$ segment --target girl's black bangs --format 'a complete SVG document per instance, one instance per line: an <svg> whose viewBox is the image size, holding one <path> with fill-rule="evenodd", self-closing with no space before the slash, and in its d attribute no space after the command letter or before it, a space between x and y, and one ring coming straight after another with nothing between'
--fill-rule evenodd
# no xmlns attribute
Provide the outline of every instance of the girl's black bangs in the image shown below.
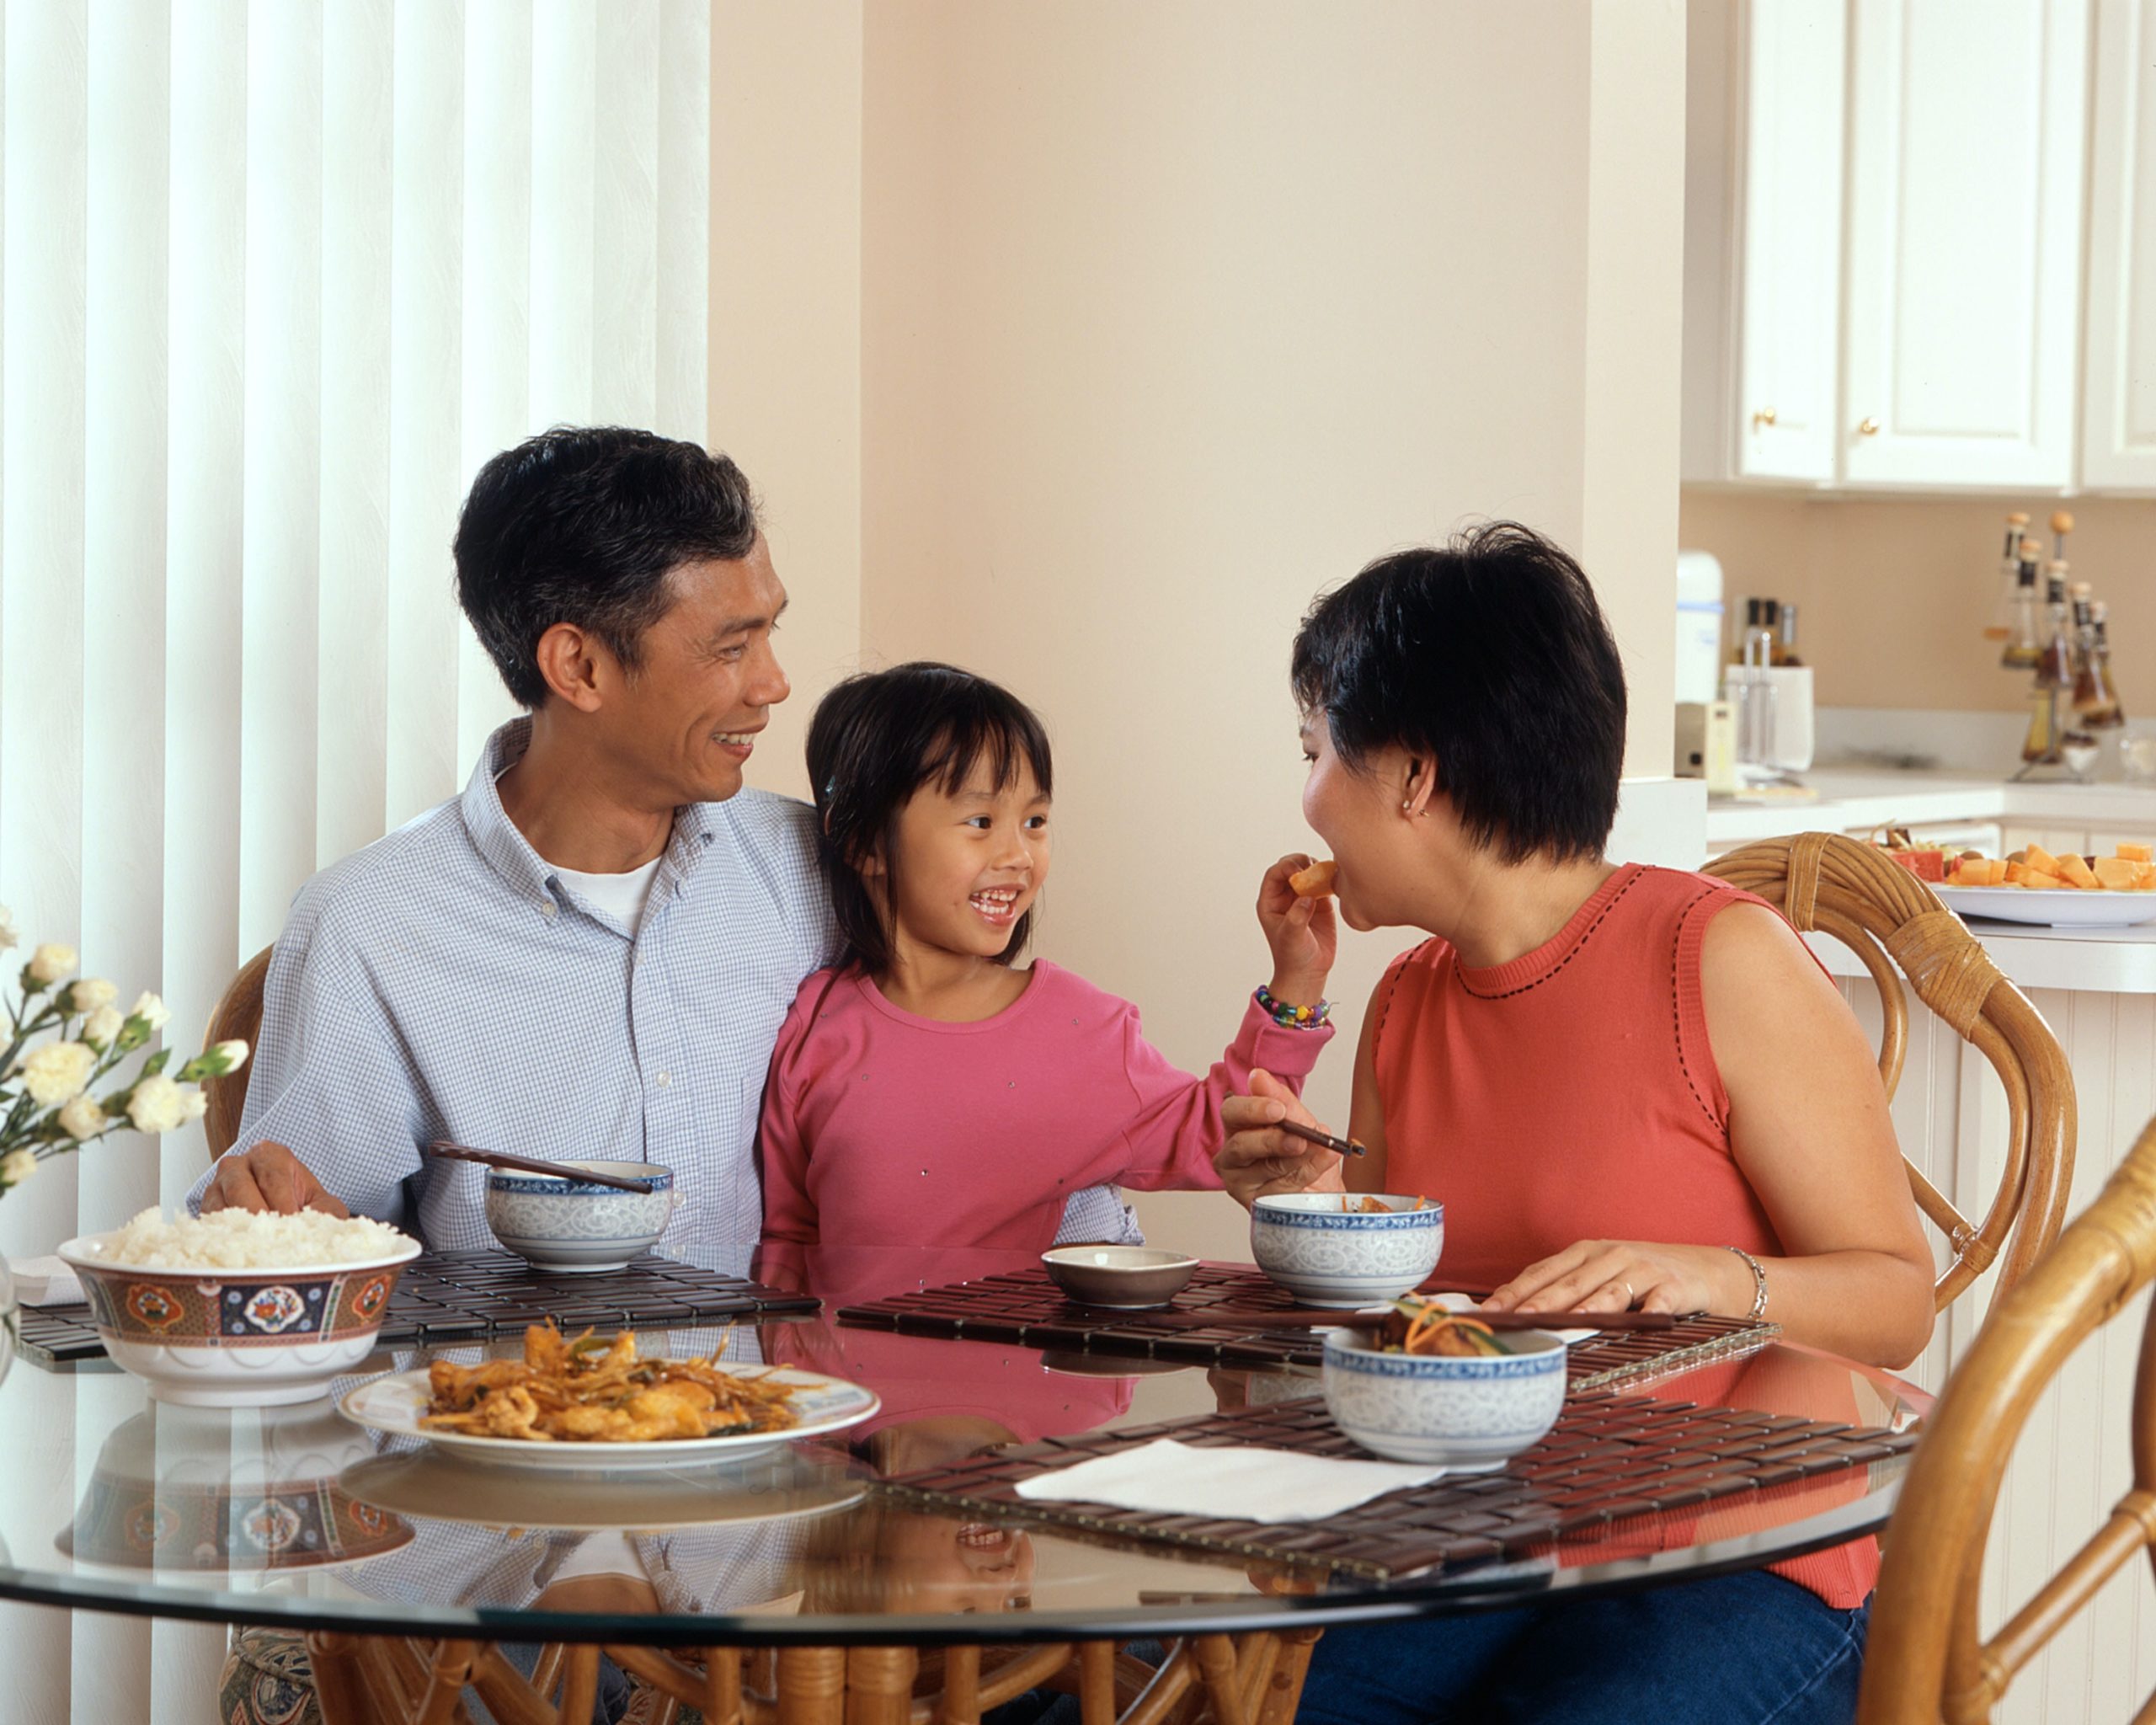
<svg viewBox="0 0 2156 1725"><path fill-rule="evenodd" d="M990 766L993 787L1000 793L1017 784L1022 765L1030 767L1043 796L1051 793L1051 766L1046 735L1028 710L1006 708L1003 702L974 699L957 705L925 750L918 783L936 783L945 795L958 795L984 757Z"/></svg>

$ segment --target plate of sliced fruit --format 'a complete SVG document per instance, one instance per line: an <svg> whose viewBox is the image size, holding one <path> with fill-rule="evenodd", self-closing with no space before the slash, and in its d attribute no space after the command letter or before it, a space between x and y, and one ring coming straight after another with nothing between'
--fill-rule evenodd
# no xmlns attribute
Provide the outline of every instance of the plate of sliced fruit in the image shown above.
<svg viewBox="0 0 2156 1725"><path fill-rule="evenodd" d="M2133 926L2156 921L2156 865L2149 846L2121 843L2113 856L2100 857L2071 854L2054 856L2034 844L2004 858L1990 858L1969 852L1950 862L1935 890L1949 907L1962 916L2062 927Z"/></svg>

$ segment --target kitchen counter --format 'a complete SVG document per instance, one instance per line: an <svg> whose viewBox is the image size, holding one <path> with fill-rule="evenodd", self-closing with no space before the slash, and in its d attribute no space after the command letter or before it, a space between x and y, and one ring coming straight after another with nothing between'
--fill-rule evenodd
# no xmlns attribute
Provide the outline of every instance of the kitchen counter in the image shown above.
<svg viewBox="0 0 2156 1725"><path fill-rule="evenodd" d="M1900 772L1882 768L1828 767L1802 776L1820 794L1817 801L1738 802L1717 797L1708 802L1705 830L1710 852L1806 830L1861 833L1884 825L1913 826L1993 821L2005 828L2156 829L2156 785L2140 783L2013 783L1965 772ZM2116 995L2156 995L2156 923L2132 927L2060 929L1977 920L1969 925L2006 975L2022 989ZM1865 975L1856 956L1838 943L1820 935L1812 942L1829 972L1841 978Z"/></svg>
<svg viewBox="0 0 2156 1725"><path fill-rule="evenodd" d="M2156 922L2128 927L2056 929L1977 919L1966 924L2006 976L2025 992L2040 990L2107 995L2156 995ZM1817 933L1806 937L1825 968L1835 977L1857 978L1869 976L1857 956L1838 940Z"/></svg>
<svg viewBox="0 0 2156 1725"><path fill-rule="evenodd" d="M2092 826L2156 825L2156 783L2013 783L1961 772L1899 772L1885 768L1828 767L1802 774L1805 782L1819 792L1817 799L1757 803L1717 797L1708 801L1705 830L1709 845L1723 845L1806 830L1849 831L1891 823L1898 826L1991 819L2012 823Z"/></svg>

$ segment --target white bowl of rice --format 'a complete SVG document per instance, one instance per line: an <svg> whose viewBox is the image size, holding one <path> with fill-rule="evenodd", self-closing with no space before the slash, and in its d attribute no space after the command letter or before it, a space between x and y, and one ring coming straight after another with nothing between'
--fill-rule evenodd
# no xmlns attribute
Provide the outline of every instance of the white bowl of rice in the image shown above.
<svg viewBox="0 0 2156 1725"><path fill-rule="evenodd" d="M151 1208L116 1230L70 1240L58 1253L78 1274L95 1325L113 1361L146 1381L153 1397L168 1402L221 1407L280 1405L313 1399L370 1354L403 1266L420 1253L421 1244L393 1227L366 1218L338 1219L312 1210L285 1216L229 1210L168 1221Z"/></svg>

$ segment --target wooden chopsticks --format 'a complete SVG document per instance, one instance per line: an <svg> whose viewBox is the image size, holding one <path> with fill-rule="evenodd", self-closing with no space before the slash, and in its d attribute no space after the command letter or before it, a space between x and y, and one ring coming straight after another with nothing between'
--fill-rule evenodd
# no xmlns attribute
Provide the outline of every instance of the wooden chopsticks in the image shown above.
<svg viewBox="0 0 2156 1725"><path fill-rule="evenodd" d="M580 1164L552 1162L507 1152L484 1150L439 1140L427 1146L427 1154L438 1158L474 1162L514 1171L541 1174L645 1194L654 1190L650 1180L595 1171Z"/></svg>
<svg viewBox="0 0 2156 1725"><path fill-rule="evenodd" d="M1390 1312L1296 1310L1268 1312L1252 1311L1175 1311L1136 1314L1101 1312L1143 1323L1145 1327L1183 1329L1224 1328L1258 1331L1329 1327L1370 1329L1380 1327ZM1496 1332L1577 1328L1616 1331L1660 1331L1672 1328L1679 1319L1668 1312L1630 1311L1597 1313L1563 1313L1520 1311L1487 1312L1472 1310L1457 1315L1476 1320Z"/></svg>

